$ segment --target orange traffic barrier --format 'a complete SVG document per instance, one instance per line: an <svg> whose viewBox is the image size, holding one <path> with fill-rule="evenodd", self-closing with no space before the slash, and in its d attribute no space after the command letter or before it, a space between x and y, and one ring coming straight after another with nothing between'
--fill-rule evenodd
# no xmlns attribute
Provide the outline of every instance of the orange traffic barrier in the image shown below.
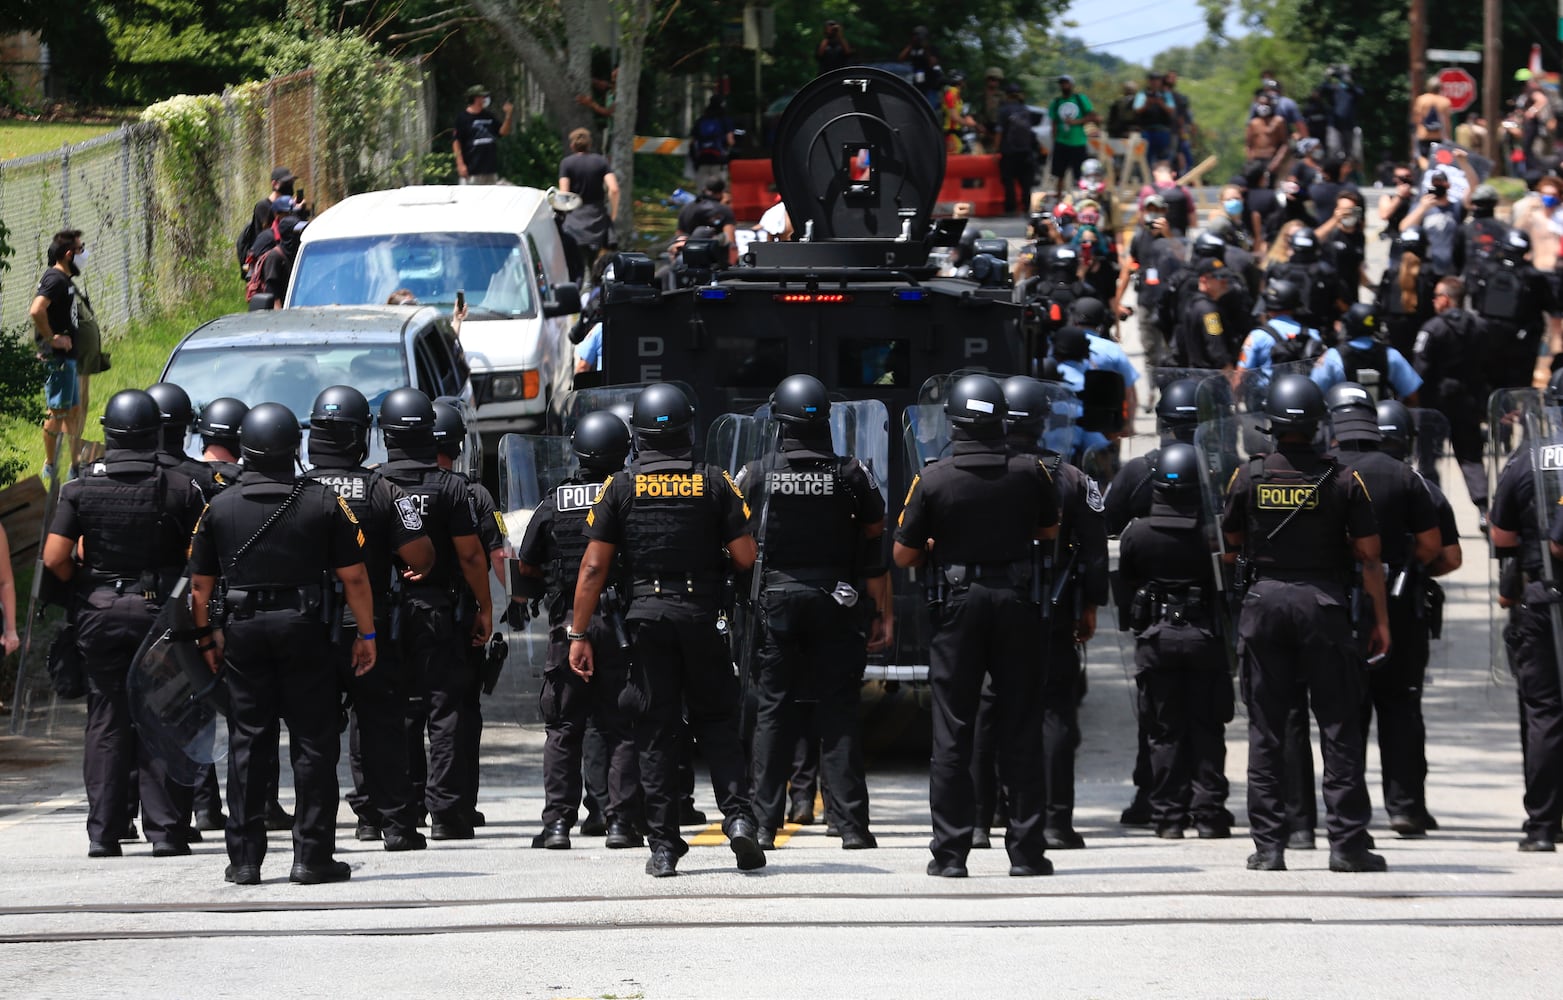
<svg viewBox="0 0 1563 1000"><path fill-rule="evenodd" d="M941 215L946 212L945 206L965 202L971 205L971 215L979 217L1002 215L1004 198L999 172L999 155L986 155L955 155L947 157L945 175L938 197Z"/></svg>
<svg viewBox="0 0 1563 1000"><path fill-rule="evenodd" d="M756 222L776 201L776 192L771 159L732 159L728 163L730 189L732 197L732 210L739 221Z"/></svg>

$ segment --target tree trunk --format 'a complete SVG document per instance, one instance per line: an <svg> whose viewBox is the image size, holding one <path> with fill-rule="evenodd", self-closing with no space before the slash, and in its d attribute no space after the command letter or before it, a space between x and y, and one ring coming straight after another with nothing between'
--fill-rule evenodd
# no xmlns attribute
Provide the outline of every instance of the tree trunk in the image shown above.
<svg viewBox="0 0 1563 1000"><path fill-rule="evenodd" d="M615 225L622 244L634 231L634 140L638 106L639 88L646 37L652 14L653 0L615 0L614 5L618 18L620 57L618 67L618 83L613 111L611 149L607 152L617 174L621 193Z"/></svg>
<svg viewBox="0 0 1563 1000"><path fill-rule="evenodd" d="M542 89L546 114L563 135L576 127L591 127L590 111L575 101L576 96L590 91L590 40L584 20L567 12L565 18L566 43L562 74L560 54L549 49L549 38L554 32L519 15L515 5L504 0L472 0L472 5L526 68L533 82Z"/></svg>

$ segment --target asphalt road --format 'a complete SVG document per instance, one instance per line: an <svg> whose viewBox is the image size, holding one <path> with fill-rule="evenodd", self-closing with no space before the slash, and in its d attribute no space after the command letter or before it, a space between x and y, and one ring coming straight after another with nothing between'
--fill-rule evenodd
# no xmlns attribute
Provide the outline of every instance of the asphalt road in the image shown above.
<svg viewBox="0 0 1563 1000"><path fill-rule="evenodd" d="M1055 853L1052 879L1009 879L1003 851L973 852L970 879L952 882L924 876L929 826L925 751L919 748L921 717L905 689L871 707L877 734L869 777L879 850L846 854L816 826L789 830L766 870L740 875L715 828L700 831L677 879L653 880L643 874L644 850L611 852L583 837L569 853L528 849L540 811L540 732L511 722L525 713L514 695L488 704L482 803L490 822L475 841L395 855L352 841L351 813L342 809L340 855L354 867L351 883L310 888L287 884L288 836L274 833L265 884L248 889L223 884L221 843L197 844L193 858L153 860L145 843L110 861L87 861L78 726L63 713L54 740L0 739L0 997L234 996L793 997L1135 996L1308 997L1371 996L1554 997L1563 971L1563 864L1556 855L1518 854L1522 780L1513 685L1491 662L1486 548L1462 488L1453 486L1466 543L1466 565L1449 582L1448 621L1427 692L1431 808L1443 829L1422 841L1397 840L1378 814L1374 831L1391 870L1378 876L1329 874L1326 850L1288 853L1288 873L1246 872L1246 830L1227 841L1163 841L1115 823L1129 797L1134 735L1126 642L1107 612L1089 654L1090 693L1083 707L1078 819L1087 850ZM1240 714L1227 731L1233 808L1244 818L1246 727ZM1378 802L1377 749L1369 751L1369 781ZM696 797L710 810L708 785Z"/></svg>

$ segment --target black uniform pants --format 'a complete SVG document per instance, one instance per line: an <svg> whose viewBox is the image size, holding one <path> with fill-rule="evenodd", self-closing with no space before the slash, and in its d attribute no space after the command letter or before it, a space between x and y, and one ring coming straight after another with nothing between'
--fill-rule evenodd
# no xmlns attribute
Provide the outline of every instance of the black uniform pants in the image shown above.
<svg viewBox="0 0 1563 1000"><path fill-rule="evenodd" d="M349 759L354 788L345 798L360 822L404 835L415 831L419 811L413 798L408 765L408 746L404 718L409 692L412 686L399 639L392 638L389 624L375 624L377 657L376 667L362 676L354 676L351 660L352 629L345 631L331 651L341 683L351 700L349 732Z"/></svg>
<svg viewBox="0 0 1563 1000"><path fill-rule="evenodd" d="M1148 789L1153 819L1158 824L1184 825L1189 821L1224 825L1228 784L1225 774L1225 725L1233 718L1234 701L1221 641L1208 631L1189 625L1162 624L1136 642L1136 685L1141 696L1142 724L1149 746L1151 780Z"/></svg>
<svg viewBox="0 0 1563 1000"><path fill-rule="evenodd" d="M550 631L547 664L540 696L541 715L547 729L543 759L545 804L541 819L546 824L561 820L574 827L582 800L584 745L590 723L603 738L607 764L602 814L605 821L634 821L639 775L631 720L619 705L628 671L628 653L619 649L611 630L603 625L600 615L594 615L588 630L594 650L594 674L589 682L576 675L569 666L564 624L554 626Z"/></svg>
<svg viewBox="0 0 1563 1000"><path fill-rule="evenodd" d="M1421 705L1425 675L1429 654L1429 638L1426 625L1416 614L1420 601L1409 596L1389 599L1388 607L1392 644L1384 661L1366 673L1366 700L1361 721L1366 742L1367 729L1376 712L1385 810L1389 815L1421 817L1426 810L1425 787L1427 772L1425 728Z"/></svg>
<svg viewBox="0 0 1563 1000"><path fill-rule="evenodd" d="M470 641L456 625L452 606L409 599L404 604L403 627L404 649L414 693L407 701L406 737L408 766L415 807L419 802L436 819L465 823L469 821L472 765L465 759L472 745L470 694L480 681L466 651ZM424 747L425 731L428 738L427 756Z"/></svg>
<svg viewBox="0 0 1563 1000"><path fill-rule="evenodd" d="M1238 648L1250 725L1248 813L1253 840L1260 850L1283 850L1286 845L1286 719L1301 690L1309 696L1320 731L1324 763L1323 788L1330 844L1335 851L1354 851L1365 847L1371 810L1364 773L1364 744L1360 720L1363 695L1362 666L1357 655L1342 594L1312 584L1263 579L1251 586L1240 611Z"/></svg>
<svg viewBox="0 0 1563 1000"><path fill-rule="evenodd" d="M838 808L836 818L843 832L868 832L869 800L857 716L866 657L866 640L860 626L861 612L840 606L827 592L817 587L791 585L763 591L754 684L756 697L756 726L753 748L754 815L758 826L775 830L785 823L789 780L794 771L798 739L797 704L812 701L823 746L821 766Z"/></svg>
<svg viewBox="0 0 1563 1000"><path fill-rule="evenodd" d="M678 599L640 598L631 614L667 614L667 618L634 617L629 622L632 641L629 697L640 709L635 728L651 848L668 847L681 857L688 849L679 829L679 769L681 717L687 712L688 726L699 742L709 770L717 805L724 817L724 831L737 818L751 814L744 754L738 731L739 690L729 651L716 630L714 613L696 608L685 610Z"/></svg>
<svg viewBox="0 0 1563 1000"><path fill-rule="evenodd" d="M1044 826L1049 830L1067 831L1073 828L1076 758L1082 739L1079 723L1079 704L1084 695L1085 678L1077 645L1074 640L1074 622L1070 621L1052 628L1047 635L1047 669L1042 695L1042 765L1045 787Z"/></svg>
<svg viewBox="0 0 1563 1000"><path fill-rule="evenodd" d="M1526 605L1513 608L1504 635L1511 671L1516 679L1519 715L1519 726L1525 782L1524 804L1527 815L1525 830L1527 835L1557 839L1563 819L1563 691L1560 686L1552 623L1547 605Z"/></svg>
<svg viewBox="0 0 1563 1000"><path fill-rule="evenodd" d="M1005 214L1024 213L1029 211L1035 168L1033 157L1030 152L1000 154L999 166L1000 178L1003 189Z"/></svg>
<svg viewBox="0 0 1563 1000"><path fill-rule="evenodd" d="M588 715L585 723L582 744L582 757L583 805L589 817L603 818L610 796L608 785L612 754L603 735L598 731L592 717ZM637 758L636 763L637 783L634 815L638 817L640 813ZM630 754L634 758L633 727L631 722L629 748Z"/></svg>
<svg viewBox="0 0 1563 1000"><path fill-rule="evenodd" d="M77 640L89 683L82 772L88 800L87 832L92 843L116 844L133 817L138 792L145 836L154 843L185 843L193 792L170 777L168 763L156 758L135 731L127 690L129 665L156 616L139 594L117 596L110 590L97 590L87 597L77 615Z"/></svg>
<svg viewBox="0 0 1563 1000"><path fill-rule="evenodd" d="M267 851L266 813L272 798L269 775L278 756L279 719L287 724L296 803L293 837L295 863L318 865L331 861L335 850L335 820L339 795L338 781L340 693L330 653L328 627L295 611L266 611L247 619L231 621L226 633L227 685L230 699L227 848L231 863L260 865Z"/></svg>
<svg viewBox="0 0 1563 1000"><path fill-rule="evenodd" d="M788 781L789 814L813 813L816 796L821 794L821 735L818 706L812 703L795 703L793 714L795 738L791 775ZM835 813L828 804L826 810L834 819ZM823 791L826 797L832 794L827 786ZM862 689L859 680L859 695Z"/></svg>
<svg viewBox="0 0 1563 1000"><path fill-rule="evenodd" d="M1035 864L1045 854L1042 817L1045 792L1044 778L1035 763L1041 758L1043 668L1037 653L1043 639L1039 609L1019 590L986 587L979 583L951 594L933 614L929 680L932 691L932 750L930 766L930 806L934 833L929 849L939 864L963 863L969 853L976 810L973 776L973 740L984 677L991 674L995 700L999 776L1008 796L1010 815L1005 841L1012 864Z"/></svg>
<svg viewBox="0 0 1563 1000"><path fill-rule="evenodd" d="M1472 503L1484 512L1488 508L1488 480L1483 461L1484 441L1480 426L1483 416L1481 407L1467 391L1439 399L1434 408L1444 415L1449 424L1450 442Z"/></svg>

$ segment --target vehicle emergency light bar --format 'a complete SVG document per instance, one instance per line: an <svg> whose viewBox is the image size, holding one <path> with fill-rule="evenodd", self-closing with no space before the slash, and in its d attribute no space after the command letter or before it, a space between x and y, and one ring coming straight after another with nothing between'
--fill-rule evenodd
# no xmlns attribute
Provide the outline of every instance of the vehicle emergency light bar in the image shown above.
<svg viewBox="0 0 1563 1000"><path fill-rule="evenodd" d="M849 294L836 292L787 292L773 294L773 301L784 304L844 304L852 301L853 296Z"/></svg>

